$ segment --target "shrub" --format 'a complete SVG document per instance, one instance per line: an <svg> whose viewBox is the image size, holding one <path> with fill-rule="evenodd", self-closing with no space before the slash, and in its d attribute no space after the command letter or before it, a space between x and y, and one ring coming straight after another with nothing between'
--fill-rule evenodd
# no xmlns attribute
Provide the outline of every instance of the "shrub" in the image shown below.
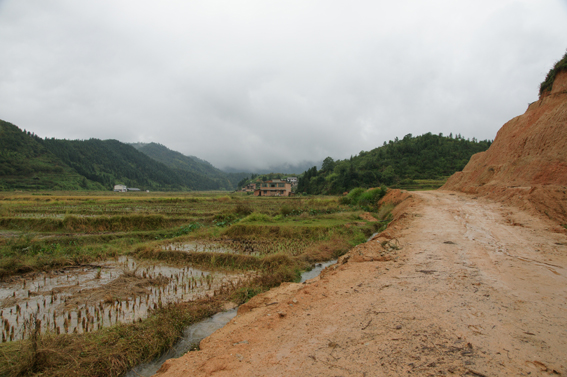
<svg viewBox="0 0 567 377"><path fill-rule="evenodd" d="M239 202L237 205L234 209L234 213L238 214L239 215L247 216L251 214L253 211L251 207L246 203Z"/></svg>
<svg viewBox="0 0 567 377"><path fill-rule="evenodd" d="M344 205L348 205L353 204L351 198L347 196L344 196L339 199L339 203Z"/></svg>
<svg viewBox="0 0 567 377"><path fill-rule="evenodd" d="M375 206L380 199L384 196L387 190L386 186L382 186L379 188L371 189L367 191L363 188L356 188L351 190L348 195L345 196L340 199L341 204L352 205L358 205L362 207L370 207Z"/></svg>
<svg viewBox="0 0 567 377"><path fill-rule="evenodd" d="M359 197L358 202L359 206L371 207L376 206L377 202L382 198L383 198L387 190L384 186L380 188L376 188L365 192Z"/></svg>
<svg viewBox="0 0 567 377"><path fill-rule="evenodd" d="M360 188L355 188L351 190L347 196L348 197L352 200L353 204L356 204L361 195L366 191L364 190L366 189L358 187Z"/></svg>
<svg viewBox="0 0 567 377"><path fill-rule="evenodd" d="M286 216L292 213L293 209L288 205L285 204L280 207L280 211L279 211L281 215Z"/></svg>
<svg viewBox="0 0 567 377"><path fill-rule="evenodd" d="M567 70L567 51L562 59L557 62L554 66L548 73L545 80L540 84L540 88L539 92L540 96L545 92L551 91L555 79L557 75L562 71Z"/></svg>

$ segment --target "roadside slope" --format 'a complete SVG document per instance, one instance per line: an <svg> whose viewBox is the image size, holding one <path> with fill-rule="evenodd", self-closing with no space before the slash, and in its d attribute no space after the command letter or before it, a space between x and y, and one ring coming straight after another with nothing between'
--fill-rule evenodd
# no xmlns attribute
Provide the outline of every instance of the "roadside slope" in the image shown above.
<svg viewBox="0 0 567 377"><path fill-rule="evenodd" d="M544 92L539 100L529 105L525 113L507 122L499 131L494 141L488 150L474 155L462 172L455 173L441 189L460 191L485 196L544 214L563 224L567 224L567 71L562 71L556 76L551 92Z"/></svg>
<svg viewBox="0 0 567 377"><path fill-rule="evenodd" d="M434 375L510 376L567 373L567 329L565 325L567 289L567 238L565 234L551 231L555 224L518 209L463 193L435 192L391 193L400 204L395 211L395 220L381 235L349 252L336 265L326 269L321 276L303 284L287 284L258 296L239 308L239 314L226 326L201 342L201 349L165 363L157 376L326 376L330 375L367 376Z"/></svg>

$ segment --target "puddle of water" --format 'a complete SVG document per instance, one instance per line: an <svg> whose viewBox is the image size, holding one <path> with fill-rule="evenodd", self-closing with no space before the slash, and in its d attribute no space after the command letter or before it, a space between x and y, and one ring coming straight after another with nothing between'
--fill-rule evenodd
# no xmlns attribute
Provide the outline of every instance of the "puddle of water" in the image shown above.
<svg viewBox="0 0 567 377"><path fill-rule="evenodd" d="M377 233L374 233L368 238L366 242L368 242L377 235L379 234L379 232L375 232Z"/></svg>
<svg viewBox="0 0 567 377"><path fill-rule="evenodd" d="M68 268L44 273L38 273L14 278L9 282L0 282L0 321L3 342L28 338L32 324L39 319L42 332L50 331L57 334L64 333L80 333L93 331L119 323L130 323L147 317L149 311L174 302L189 301L207 295L213 295L214 291L248 278L241 274L230 274L214 273L187 267L179 268L162 265L141 264L134 259L122 257L117 261L73 269Z"/></svg>
<svg viewBox="0 0 567 377"><path fill-rule="evenodd" d="M186 328L182 337L170 350L157 359L151 362L138 365L125 375L125 377L137 377L141 376L146 377L153 376L159 369L165 361L171 358L178 358L197 346L201 340L207 337L217 330L221 328L237 315L237 308L227 311L218 313L208 319L192 325Z"/></svg>
<svg viewBox="0 0 567 377"><path fill-rule="evenodd" d="M337 259L325 262L316 264L314 268L310 271L305 271L307 272L302 273L300 282L302 283L319 275L323 269L331 265L335 264L337 261Z"/></svg>

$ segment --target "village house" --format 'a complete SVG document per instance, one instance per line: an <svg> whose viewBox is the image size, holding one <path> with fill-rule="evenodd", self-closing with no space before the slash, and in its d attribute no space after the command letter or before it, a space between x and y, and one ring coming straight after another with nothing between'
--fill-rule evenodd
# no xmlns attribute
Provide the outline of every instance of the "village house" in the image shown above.
<svg viewBox="0 0 567 377"><path fill-rule="evenodd" d="M269 180L261 183L261 187L256 189L254 192L254 196L290 196L291 192L291 188L292 186L290 182L279 180Z"/></svg>
<svg viewBox="0 0 567 377"><path fill-rule="evenodd" d="M296 177L287 177L286 180L288 182L292 185L292 187L297 185L298 183L298 178Z"/></svg>

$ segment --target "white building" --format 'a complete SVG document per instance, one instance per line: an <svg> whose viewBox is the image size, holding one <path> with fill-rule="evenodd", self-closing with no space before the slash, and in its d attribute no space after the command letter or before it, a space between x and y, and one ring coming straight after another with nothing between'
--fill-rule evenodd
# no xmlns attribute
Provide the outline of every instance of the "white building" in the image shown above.
<svg viewBox="0 0 567 377"><path fill-rule="evenodd" d="M124 185L115 185L114 188L114 192L127 192L127 187Z"/></svg>

